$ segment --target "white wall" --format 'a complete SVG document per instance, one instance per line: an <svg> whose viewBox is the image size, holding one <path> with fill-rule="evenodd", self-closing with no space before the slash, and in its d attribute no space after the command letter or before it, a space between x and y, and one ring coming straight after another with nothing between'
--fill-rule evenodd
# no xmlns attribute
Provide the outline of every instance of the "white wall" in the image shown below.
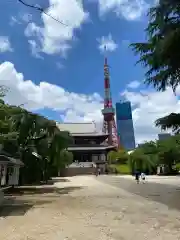
<svg viewBox="0 0 180 240"><path fill-rule="evenodd" d="M6 177L7 169L7 165L3 164L4 168L4 171L2 173L1 182L1 186L7 185L6 184ZM0 166L0 172L1 170L1 164Z"/></svg>
<svg viewBox="0 0 180 240"><path fill-rule="evenodd" d="M10 174L9 177L8 183L6 183L6 177L7 169L7 165L3 164L4 168L4 171L2 173L1 182L1 186L4 186L8 184L9 185L18 185L19 181L19 170L20 166L14 166L13 169L11 176ZM0 166L0 172L1 170L1 164Z"/></svg>
<svg viewBox="0 0 180 240"><path fill-rule="evenodd" d="M11 175L9 175L9 178L8 185L18 185L19 179L19 166L14 166L13 169L13 171Z"/></svg>

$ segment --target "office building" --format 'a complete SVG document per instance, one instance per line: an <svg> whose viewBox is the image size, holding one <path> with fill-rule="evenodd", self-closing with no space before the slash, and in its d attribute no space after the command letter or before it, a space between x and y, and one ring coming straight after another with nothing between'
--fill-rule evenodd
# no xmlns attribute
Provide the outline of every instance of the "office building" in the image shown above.
<svg viewBox="0 0 180 240"><path fill-rule="evenodd" d="M158 135L158 139L160 140L164 140L172 136L171 135L170 133L161 133L159 134Z"/></svg>
<svg viewBox="0 0 180 240"><path fill-rule="evenodd" d="M124 101L126 102L120 102L116 103L116 113L117 129L117 133L120 140L120 145L129 151L135 148L135 140L133 123L132 116L131 103L128 101Z"/></svg>

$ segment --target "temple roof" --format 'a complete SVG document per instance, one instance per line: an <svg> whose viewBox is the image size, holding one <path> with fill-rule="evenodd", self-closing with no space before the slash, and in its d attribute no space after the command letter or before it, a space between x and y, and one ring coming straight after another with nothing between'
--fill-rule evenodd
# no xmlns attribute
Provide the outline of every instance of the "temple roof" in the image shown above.
<svg viewBox="0 0 180 240"><path fill-rule="evenodd" d="M78 146L76 147L77 146L72 147L68 147L68 150L71 151L80 151L78 150L82 151L84 150L85 151L90 150L88 151L93 150L91 151L96 150L101 150L112 149L116 147L114 146L106 146L100 145L98 146L91 146L85 147L81 146L83 147Z"/></svg>
<svg viewBox="0 0 180 240"><path fill-rule="evenodd" d="M4 155L0 154L0 164L4 164L5 163L13 165L18 165L22 166L25 164L19 159L14 158Z"/></svg>
<svg viewBox="0 0 180 240"><path fill-rule="evenodd" d="M69 131L72 136L108 136L108 134L105 134L99 131L97 131L96 124L94 122L90 122L88 123L56 123L58 128L62 131Z"/></svg>

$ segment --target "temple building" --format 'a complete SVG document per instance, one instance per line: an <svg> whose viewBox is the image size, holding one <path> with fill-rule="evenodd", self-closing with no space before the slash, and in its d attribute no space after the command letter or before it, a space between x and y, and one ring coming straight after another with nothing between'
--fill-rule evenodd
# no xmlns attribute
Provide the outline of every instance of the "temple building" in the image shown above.
<svg viewBox="0 0 180 240"><path fill-rule="evenodd" d="M57 123L58 128L62 131L69 131L73 139L73 143L67 149L73 153L73 163L68 167L67 171L68 171L67 175L87 174L90 173L95 170L96 167L100 168L102 173L105 172L107 160L107 155L109 151L114 150L115 146L108 145L107 141L108 135L101 132L97 131L96 126L94 122L90 122L92 123Z"/></svg>

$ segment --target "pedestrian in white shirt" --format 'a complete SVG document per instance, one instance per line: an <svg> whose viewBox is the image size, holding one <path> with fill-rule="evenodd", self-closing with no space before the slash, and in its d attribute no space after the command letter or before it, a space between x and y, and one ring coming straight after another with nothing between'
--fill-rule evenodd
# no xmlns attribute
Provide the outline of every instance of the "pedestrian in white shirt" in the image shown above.
<svg viewBox="0 0 180 240"><path fill-rule="evenodd" d="M142 171L141 175L141 179L144 184L146 180L146 176Z"/></svg>

